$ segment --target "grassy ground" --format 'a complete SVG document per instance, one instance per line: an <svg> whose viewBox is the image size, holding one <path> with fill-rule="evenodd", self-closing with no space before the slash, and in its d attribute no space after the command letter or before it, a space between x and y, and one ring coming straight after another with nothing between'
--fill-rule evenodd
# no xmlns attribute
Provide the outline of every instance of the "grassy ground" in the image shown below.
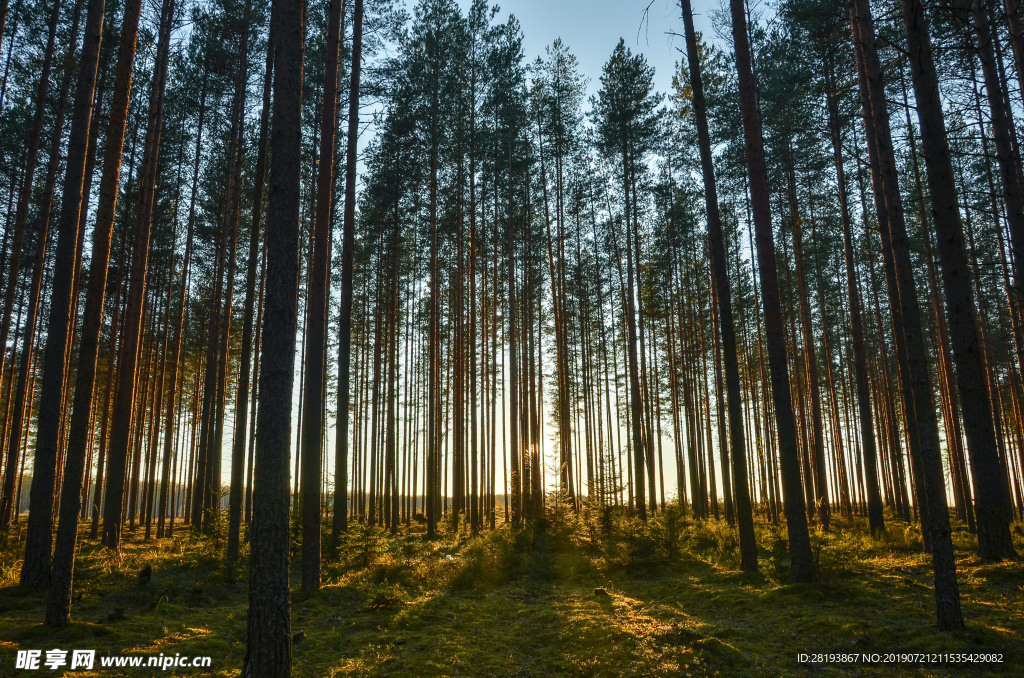
<svg viewBox="0 0 1024 678"><path fill-rule="evenodd" d="M323 591L305 598L293 578L294 673L298 676L566 676L1011 675L1024 675L1024 567L1019 563L986 564L973 556L974 538L961 529L955 533L960 589L967 631L951 635L935 631L930 565L915 529L894 522L879 541L867 537L860 522L812 537L821 576L817 585L789 585L785 529L759 522L760 573L747 575L738 572L737 538L725 522L694 523L672 511L646 525L623 517L590 515L579 518L555 510L544 529L497 530L471 540L464 534L428 542L415 530L394 536L357 526L349 534L339 556L325 559ZM96 649L98 655L210 655L212 669L162 672L148 669L127 675L238 675L244 653L247 568L223 564L224 537L218 533L145 542L132 536L121 554L111 554L87 539L82 542L75 577L74 623L56 634L42 625L44 594L16 589L21 545L17 530L0 547L0 676L37 674L12 669L17 649ZM799 664L798 653L1002 653L1002 664ZM151 564L152 580L139 585L138 573ZM1018 552L1024 553L1024 534L1015 526Z"/></svg>

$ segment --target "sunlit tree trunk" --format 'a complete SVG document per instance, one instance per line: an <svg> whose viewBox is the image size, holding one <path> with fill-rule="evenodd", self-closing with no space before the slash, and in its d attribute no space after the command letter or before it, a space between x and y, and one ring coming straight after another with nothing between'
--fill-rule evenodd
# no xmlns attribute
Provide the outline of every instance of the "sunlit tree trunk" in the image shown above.
<svg viewBox="0 0 1024 678"><path fill-rule="evenodd" d="M861 298L856 272L856 263L853 245L853 226L847 194L837 96L832 83L827 87L830 141L832 145L837 175L838 196L842 221L845 273L850 321L850 328L858 406L858 420L866 480L869 527L873 534L885 529L878 475L878 463L870 396L870 385L867 369L867 350L865 345ZM833 83L833 70L830 64L825 64L826 77Z"/></svg>
<svg viewBox="0 0 1024 678"><path fill-rule="evenodd" d="M808 470L814 474L814 483L808 478L807 486L815 488L812 497L816 512L823 528L827 531L830 523L830 511L826 465L825 460L822 419L816 349L810 307L810 298L807 281L806 263L803 252L803 221L799 214L797 206L797 188L791 147L787 155L787 172L794 259L797 279L797 293L803 344L804 382L810 403L811 424L808 451L813 455Z"/></svg>

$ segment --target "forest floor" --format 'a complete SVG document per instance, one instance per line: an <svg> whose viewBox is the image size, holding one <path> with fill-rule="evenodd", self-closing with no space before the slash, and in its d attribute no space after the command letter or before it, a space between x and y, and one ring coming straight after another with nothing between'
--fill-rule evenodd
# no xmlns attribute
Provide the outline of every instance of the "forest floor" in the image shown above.
<svg viewBox="0 0 1024 678"><path fill-rule="evenodd" d="M821 581L811 585L790 585L785 528L758 521L760 572L739 573L736 533L723 521L694 522L672 510L645 525L627 518L580 520L556 510L544 529L530 528L516 532L506 527L472 538L463 533L427 542L418 526L394 536L356 524L346 537L337 557L325 556L322 591L309 598L298 591L297 547L293 548L292 618L294 675L322 678L330 676L557 676L1024 675L1024 566L1021 562L985 563L974 556L975 538L957 526L954 536L966 632L941 633L936 630L930 566L915 528L894 521L880 540L867 536L862 522L835 524L831 533L812 535ZM17 529L0 546L0 676L35 674L13 669L17 649L74 649L95 649L98 655L211 656L210 669L99 669L67 675L239 675L245 649L246 565L223 563L224 539L221 531L149 541L132 534L120 554L110 553L91 540L82 539L75 577L73 624L57 633L43 626L44 594L17 589L21 543ZM885 663L887 653L999 654L1002 663ZM824 664L799 662L800 653L858 653L858 662ZM1024 555L1024 534L1019 523L1013 527L1017 550ZM152 565L152 579L140 585L139 572ZM865 662L863 653L879 653L878 662Z"/></svg>

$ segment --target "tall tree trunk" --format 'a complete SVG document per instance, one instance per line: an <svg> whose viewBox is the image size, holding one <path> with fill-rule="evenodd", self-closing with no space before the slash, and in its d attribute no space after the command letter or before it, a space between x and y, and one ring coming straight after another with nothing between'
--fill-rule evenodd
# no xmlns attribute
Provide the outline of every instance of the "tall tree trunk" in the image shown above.
<svg viewBox="0 0 1024 678"><path fill-rule="evenodd" d="M352 46L352 55L346 159L345 192L345 204L343 216L341 290L339 328L339 363L337 428L335 462L335 489L332 534L333 546L337 546L341 532L347 531L348 495L347 465L348 461L351 333L352 285L354 257L355 184L356 178L363 11L363 0L355 0Z"/></svg>
<svg viewBox="0 0 1024 678"><path fill-rule="evenodd" d="M51 552L55 473L63 395L66 376L65 367L71 344L70 338L73 284L77 264L76 255L80 231L80 214L83 203L83 187L104 12L104 0L89 0L88 10L75 92L60 216L57 231L57 248L51 293L47 336L43 359L43 376L37 425L37 435L32 488L30 496L30 514L20 586L40 588L48 584ZM111 127L116 132L116 111L112 110ZM131 21L126 21L125 32L131 33Z"/></svg>
<svg viewBox="0 0 1024 678"><path fill-rule="evenodd" d="M270 144L271 164L270 190L266 235L268 261L259 392L253 521L251 536L249 607L247 618L247 645L242 675L248 678L288 676L291 668L290 599L288 576L289 535L289 508L288 475L298 291L301 154L301 107L302 95L305 3L301 0L278 0L274 7L271 20L276 38L274 72L274 109Z"/></svg>
<svg viewBox="0 0 1024 678"><path fill-rule="evenodd" d="M115 214L122 145L111 139L105 151L100 204L97 214L83 328L79 349L79 357L65 463L60 512L47 604L46 625L54 627L64 627L70 622L74 560L77 540L80 493L93 414L93 396L107 278L112 228ZM150 109L147 130L147 157L143 163L143 205L140 209L140 219L146 219L145 235L140 234L141 226L136 230L136 247L139 238L145 237L147 251L149 224L151 219L169 53L169 46L175 8L174 0L164 0L159 29L159 42L150 98ZM130 78L125 105L130 97Z"/></svg>
<svg viewBox="0 0 1024 678"><path fill-rule="evenodd" d="M740 0L731 0L732 27L739 81L740 105L743 124L750 193L757 247L757 254L771 381L776 418L791 560L791 577L794 582L809 582L817 578L811 550L800 477L795 425L791 399L784 323L782 313L767 178L765 171L764 146L761 118L753 73L744 2Z"/></svg>
<svg viewBox="0 0 1024 678"><path fill-rule="evenodd" d="M479 461L477 418L477 316L477 289L476 274L478 249L476 179L476 144L477 134L476 125L477 99L478 35L474 32L471 37L470 72L470 112L469 133L470 137L469 150L469 184L470 196L469 217L470 221L469 246L470 304L468 349L470 358L469 367L470 448L470 482L471 502L470 513L471 531L475 536L480 528L481 516L480 512Z"/></svg>
<svg viewBox="0 0 1024 678"><path fill-rule="evenodd" d="M197 125L195 156L194 157L187 224L186 249L183 259L183 269L181 286L178 293L178 301L175 319L171 350L167 368L170 372L170 391L175 394L180 371L180 354L185 325L185 311L187 302L194 229L196 218L196 201L202 152L202 142L205 119L208 88L208 63L204 61ZM165 423L165 453L167 452L175 425L175 398L169 400ZM185 500L187 507L183 517L187 521L191 518L189 498ZM173 510L172 515L169 531L173 529ZM158 523L158 536L160 536L160 527ZM187 468L192 468L191 462Z"/></svg>
<svg viewBox="0 0 1024 678"><path fill-rule="evenodd" d="M509 402L509 432L511 465L510 478L512 487L511 496L511 519L513 528L518 528L522 520L523 504L523 470L521 466L520 439L521 435L519 415L519 369L517 353L517 333L516 268L514 255L515 243L515 228L513 219L512 166L512 146L509 140L507 157L508 189L508 199L505 249L507 264L506 273L508 280L508 306L509 386L508 394ZM506 493L506 506L510 502Z"/></svg>
<svg viewBox="0 0 1024 678"><path fill-rule="evenodd" d="M232 452L232 470L229 508L227 560L232 561L238 558L242 512L243 478L246 442L245 416L248 409L251 385L250 376L254 370L252 365L254 310L256 303L256 280L260 265L259 249L266 168L266 150L270 119L270 99L273 69L274 35L268 38L261 113L254 174L254 186L243 317L242 349L240 357L235 406L235 429ZM250 479L252 472L250 459L249 470Z"/></svg>
<svg viewBox="0 0 1024 678"><path fill-rule="evenodd" d="M135 394L136 376L144 314L147 265L162 117L163 98L155 86L150 106L141 176L141 194L139 212L135 229L129 287L125 310L125 326L118 364L118 385L114 408L110 449L108 453L108 470L103 532L103 544L116 551L120 545L124 481ZM141 0L127 0L123 23L116 75L111 125L108 135L107 149L110 153L110 130L123 130L123 122L115 127L113 115L123 108L126 112L130 96ZM112 184L116 192L117 180L115 175ZM115 157L120 158L118 143ZM129 25L133 27L129 32L125 28Z"/></svg>
<svg viewBox="0 0 1024 678"><path fill-rule="evenodd" d="M1021 24L1020 13L1020 0L1004 0L1004 9L1008 24L1011 47L1013 53L1015 70L1017 74L1018 82L1021 87L1020 91L1024 94L1024 28Z"/></svg>
<svg viewBox="0 0 1024 678"><path fill-rule="evenodd" d="M870 384L867 371L867 353L865 345L860 292L856 274L856 264L853 246L853 225L847 195L837 94L834 88L833 69L828 62L824 68L828 79L827 92L830 136L837 173L838 194L843 230L845 273L850 321L850 328L857 396L861 447L866 478L869 527L873 535L885 529L878 475L878 464L870 397Z"/></svg>
<svg viewBox="0 0 1024 678"><path fill-rule="evenodd" d="M302 501L302 591L311 592L319 588L321 575L320 552L321 511L320 480L323 452L324 381L330 262L329 250L331 211L333 204L335 134L338 104L337 93L341 29L342 0L331 0L329 5L320 129L320 149L318 162L316 208L312 246L313 250L307 285L308 303L308 318L305 328L305 389L303 404L301 497Z"/></svg>
<svg viewBox="0 0 1024 678"><path fill-rule="evenodd" d="M1006 217L1010 227L1012 248L1015 253L1024 253L1024 184L1020 175L1020 158L1012 138L1012 123L997 69L991 26L991 15L984 0L971 0L971 12L975 33L978 42L977 51L982 70L990 108L992 132L1004 195ZM1014 258L1014 274L1019 296L1024 290L1024 255L1019 255Z"/></svg>
<svg viewBox="0 0 1024 678"><path fill-rule="evenodd" d="M901 381L910 397L905 399L908 427L912 433L917 430L919 452L912 457L922 517L922 524L930 539L934 573L938 625L943 631L963 628L942 466L940 455L928 360L921 330L921 321L895 165L888 114L869 3L865 0L853 0L850 8L855 41L863 67L862 74L867 94L865 114L868 138L874 140L874 164L880 180L876 185L884 199L887 219L878 218L883 252L892 259L886 274L889 279L891 315L900 321L903 329L894 332L895 343L904 345L905 364L901 365ZM896 303L892 302L894 290L897 296Z"/></svg>
<svg viewBox="0 0 1024 678"><path fill-rule="evenodd" d="M0 530L8 530L14 506L15 471L17 467L23 429L27 420L28 384L31 358L34 348L39 304L45 265L46 250L57 174L60 164L60 146L63 136L66 107L73 71L70 67L66 67L63 73L51 139L50 154L41 208L36 227L36 245L22 345L21 359L16 382L12 371L7 397L7 407L11 413L5 429L0 429L0 454L6 449L6 462L0 506ZM79 31L83 0L77 0L72 14L72 27L67 50L69 55L74 53ZM0 352L6 347L6 339L0 339ZM15 282L13 278L7 284L14 286ZM2 370L0 370L0 383L2 383Z"/></svg>
<svg viewBox="0 0 1024 678"><path fill-rule="evenodd" d="M621 154L623 177L624 205L624 224L626 232L626 253L627 268L626 273L625 308L627 331L627 348L630 390L630 422L633 446L633 466L635 478L634 508L641 519L646 521L647 515L644 479L644 459L646 446L644 436L642 392L640 382L640 366L638 356L638 339L636 315L636 297L635 288L633 231L631 227L630 174L630 165L632 161L627 144L624 139Z"/></svg>
<svg viewBox="0 0 1024 678"><path fill-rule="evenodd" d="M227 260L225 272L224 298L220 308L219 346L216 351L216 393L210 415L210 441L206 457L205 488L203 502L204 509L202 527L210 526L215 515L219 514L220 506L222 469L221 464L224 434L228 368L230 361L230 342L237 255L238 225L240 213L241 177L244 154L244 115L248 86L248 27L251 14L251 4L247 2L239 27L240 42L236 66L227 159L228 172L224 200L223 227ZM232 458L232 465L237 468L238 475L232 475L232 483L240 489L243 458L240 454L239 459Z"/></svg>
<svg viewBox="0 0 1024 678"><path fill-rule="evenodd" d="M42 128L48 101L48 94L57 30L60 18L61 0L53 0L48 29L47 40L37 90L31 131L28 137L23 179L19 193L14 220L10 260L6 262L7 283L0 320L0 383L2 383L7 367L7 345L14 302L18 285L28 213L33 193L33 188L39 148L42 138ZM6 0L0 14L0 40L3 32L2 20L6 13ZM4 447L4 429L0 427L0 450ZM3 519L0 523L6 527L7 521ZM77 12L74 18L77 27Z"/></svg>
<svg viewBox="0 0 1024 678"><path fill-rule="evenodd" d="M115 271L118 281L115 286L115 292L113 301L110 328L107 343L105 386L101 409L102 414L97 469L93 492L94 496L93 500L90 531L90 539L98 539L106 465L106 453L109 430L111 404L114 384L114 367L122 324L121 319L121 297L125 286L121 281L125 267L129 238L125 235L121 238L118 261Z"/></svg>
<svg viewBox="0 0 1024 678"><path fill-rule="evenodd" d="M960 212L937 77L932 55L927 18L920 0L902 0L904 21L910 54L910 66L915 94L938 250L940 259L948 320L948 334L952 347L974 487L979 557L996 560L1016 556L1008 524L1012 518L1010 498L1006 495L1002 469L997 448L990 397L985 378L986 372L978 336L977 313L973 301Z"/></svg>
<svg viewBox="0 0 1024 678"><path fill-rule="evenodd" d="M757 570L757 546L754 531L747 476L747 465L736 341L731 302L731 291L717 193L700 62L690 0L681 0L687 46L687 53L702 168L711 266L716 298L727 394L730 452L732 463L732 491L735 497L736 513L740 536L741 570L751 572ZM725 435L721 429L719 435Z"/></svg>
<svg viewBox="0 0 1024 678"><path fill-rule="evenodd" d="M791 147L787 159L787 169L795 266L797 277L797 291L802 333L805 383L810 401L811 417L811 441L812 463L807 470L814 472L814 483L808 482L808 489L813 486L815 509L823 528L827 531L830 523L830 511L826 465L825 461L821 405L816 351L810 307L810 299L803 248L802 220L797 209L797 188Z"/></svg>
<svg viewBox="0 0 1024 678"><path fill-rule="evenodd" d="M221 229L217 242L210 306L210 316L206 334L205 359L202 363L203 384L198 447L196 451L196 461L194 485L191 498L191 510L190 521L193 526L199 528L208 523L210 504L208 497L209 480L214 431L216 425L214 413L217 384L218 339L222 324L220 315L222 311L221 294L223 287L223 276L226 233Z"/></svg>
<svg viewBox="0 0 1024 678"><path fill-rule="evenodd" d="M251 525L252 513L252 501L255 454L255 441L258 389L258 369L261 352L262 325L264 304L263 304L266 274L266 249L264 245L261 249L260 262L259 289L256 299L256 321L254 333L253 367L252 404L250 415L250 430L252 434L249 440L249 452L246 490L245 519L247 525ZM265 144L263 148L265 156L266 148Z"/></svg>

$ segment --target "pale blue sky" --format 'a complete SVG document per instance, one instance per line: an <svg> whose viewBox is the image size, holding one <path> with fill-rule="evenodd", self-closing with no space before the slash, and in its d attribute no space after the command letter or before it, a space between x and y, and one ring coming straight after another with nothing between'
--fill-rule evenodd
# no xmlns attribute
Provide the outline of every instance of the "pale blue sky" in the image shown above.
<svg viewBox="0 0 1024 678"><path fill-rule="evenodd" d="M524 47L527 62L532 63L559 36L578 59L581 72L591 80L588 86L588 95L597 92L602 67L620 38L624 38L628 47L635 52L642 52L654 68L656 89L665 95L669 92L675 63L681 56L677 49L684 46L681 38L668 35L669 31L682 33L682 21L677 0L554 0L508 0L497 3L500 8L499 20L512 13L519 19L524 33ZM704 33L707 39L713 38L708 11L718 6L718 0L693 0L696 29ZM472 0L457 0L465 12ZM648 21L644 23L644 11L650 2Z"/></svg>

